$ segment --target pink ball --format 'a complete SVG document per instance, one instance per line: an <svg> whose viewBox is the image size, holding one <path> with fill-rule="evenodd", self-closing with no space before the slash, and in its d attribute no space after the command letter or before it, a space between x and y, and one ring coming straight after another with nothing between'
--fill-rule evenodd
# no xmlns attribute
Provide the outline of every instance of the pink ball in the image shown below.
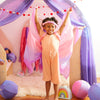
<svg viewBox="0 0 100 100"><path fill-rule="evenodd" d="M72 92L77 98L81 98L81 99L85 98L88 94L88 91L90 87L89 83L83 80L79 80L75 82L72 87Z"/></svg>

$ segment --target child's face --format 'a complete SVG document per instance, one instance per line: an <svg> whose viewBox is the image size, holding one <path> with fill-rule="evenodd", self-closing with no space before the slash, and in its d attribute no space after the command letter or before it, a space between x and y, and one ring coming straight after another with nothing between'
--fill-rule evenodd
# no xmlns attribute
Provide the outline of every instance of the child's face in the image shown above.
<svg viewBox="0 0 100 100"><path fill-rule="evenodd" d="M48 23L44 25L43 28L43 30L44 28L48 35L49 33L49 35L53 34L56 28L56 26L55 25L51 23Z"/></svg>
<svg viewBox="0 0 100 100"><path fill-rule="evenodd" d="M7 50L5 50L6 54L8 54L10 52Z"/></svg>

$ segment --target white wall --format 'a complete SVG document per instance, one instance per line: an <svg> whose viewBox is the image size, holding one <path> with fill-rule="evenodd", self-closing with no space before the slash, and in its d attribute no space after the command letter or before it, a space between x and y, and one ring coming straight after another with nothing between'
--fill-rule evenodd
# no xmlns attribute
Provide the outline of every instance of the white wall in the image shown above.
<svg viewBox="0 0 100 100"><path fill-rule="evenodd" d="M100 4L99 0L82 0L82 2L78 2L76 3L81 10L89 24L91 28L92 36L93 44L94 54L96 66L97 76L100 77Z"/></svg>

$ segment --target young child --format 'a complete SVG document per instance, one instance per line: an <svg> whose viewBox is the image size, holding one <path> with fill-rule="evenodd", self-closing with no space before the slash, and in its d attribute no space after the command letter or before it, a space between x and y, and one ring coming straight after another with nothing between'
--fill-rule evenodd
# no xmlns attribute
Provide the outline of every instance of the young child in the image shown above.
<svg viewBox="0 0 100 100"><path fill-rule="evenodd" d="M38 20L37 12L37 8L36 7L35 21L37 29L38 32L41 38L42 52L42 56L43 72L43 79L45 82L46 92L46 96L45 100L49 100L49 92L51 84L51 82L53 83L54 87L55 94L54 95L54 100L58 100L58 88L60 77L59 79L60 74L59 69L59 46L60 36L63 30L65 25L66 25L67 20L72 10L71 7L68 11L67 14L63 23L59 29L58 31L55 31L57 27L57 23L58 23L56 19L53 17L49 18L45 18L42 22L42 29L41 27Z"/></svg>

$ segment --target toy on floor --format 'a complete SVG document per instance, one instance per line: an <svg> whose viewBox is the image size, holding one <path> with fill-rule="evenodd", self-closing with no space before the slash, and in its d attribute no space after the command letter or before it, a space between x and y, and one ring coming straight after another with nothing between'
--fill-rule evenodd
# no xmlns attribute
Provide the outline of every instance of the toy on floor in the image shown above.
<svg viewBox="0 0 100 100"><path fill-rule="evenodd" d="M8 62L11 62L15 63L17 58L14 53L13 54L9 48L4 48L4 49L6 53L6 57Z"/></svg>
<svg viewBox="0 0 100 100"><path fill-rule="evenodd" d="M17 94L18 90L18 86L12 81L9 81L7 80L3 82L4 83L0 85L0 94L3 98L7 99L7 100L12 98Z"/></svg>
<svg viewBox="0 0 100 100"><path fill-rule="evenodd" d="M69 88L66 86L62 86L59 88L58 97L58 98L63 99L71 99L72 98L72 94L70 88Z"/></svg>
<svg viewBox="0 0 100 100"><path fill-rule="evenodd" d="M77 98L81 98L81 99L85 98L88 94L88 91L90 87L89 83L83 80L79 80L75 82L72 87L72 92Z"/></svg>
<svg viewBox="0 0 100 100"><path fill-rule="evenodd" d="M90 88L88 92L88 97L89 95L90 100L100 100L100 83L95 83L97 84L93 84Z"/></svg>

